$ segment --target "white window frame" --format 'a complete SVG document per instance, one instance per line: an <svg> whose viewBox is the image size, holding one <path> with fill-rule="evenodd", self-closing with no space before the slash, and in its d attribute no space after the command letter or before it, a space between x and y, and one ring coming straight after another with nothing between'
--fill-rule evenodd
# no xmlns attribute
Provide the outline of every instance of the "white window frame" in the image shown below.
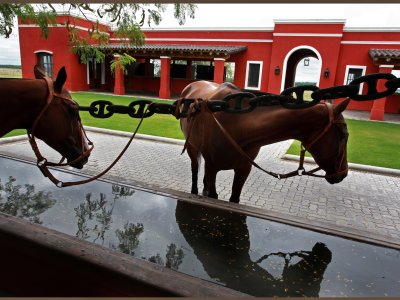
<svg viewBox="0 0 400 300"><path fill-rule="evenodd" d="M262 73L263 67L263 61L247 61L246 71L245 82L245 89L254 90L260 90L261 86ZM258 86L256 87L250 87L248 86L248 82L249 70L250 64L258 64L260 65L260 69L258 81Z"/></svg>
<svg viewBox="0 0 400 300"><path fill-rule="evenodd" d="M392 74L399 78L400 78L400 71L399 69L393 70L395 69L392 69L391 74ZM400 94L400 88L398 88L395 93L396 94ZM399 76L395 75L397 74L399 74Z"/></svg>
<svg viewBox="0 0 400 300"><path fill-rule="evenodd" d="M36 50L35 52L34 50L35 57L36 55L36 60L38 59L39 55L44 54L46 54L51 57L51 76L48 74L46 74L47 76L52 77L54 77L54 55L52 51L46 50ZM42 70L46 72L45 68ZM41 67L42 69L42 66Z"/></svg>
<svg viewBox="0 0 400 300"><path fill-rule="evenodd" d="M362 75L360 76L364 76L366 73L367 66L357 65L346 65L346 70L345 72L344 83L342 84L347 85L348 76L349 74L349 70L350 68L355 69L362 69ZM361 94L363 89L363 84L365 83L361 83L360 85L360 89L359 89L358 93Z"/></svg>

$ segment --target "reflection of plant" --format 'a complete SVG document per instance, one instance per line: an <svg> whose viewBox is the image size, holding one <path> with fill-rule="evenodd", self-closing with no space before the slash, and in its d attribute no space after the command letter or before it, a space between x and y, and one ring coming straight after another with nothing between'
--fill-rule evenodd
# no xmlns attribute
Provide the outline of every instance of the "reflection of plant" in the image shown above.
<svg viewBox="0 0 400 300"><path fill-rule="evenodd" d="M166 267L173 269L178 270L179 266L182 262L184 255L183 251L180 247L180 249L177 249L176 245L172 243L167 247L167 252L166 257L167 261L166 263Z"/></svg>
<svg viewBox="0 0 400 300"><path fill-rule="evenodd" d="M173 243L171 243L171 244L167 246L166 255L166 262L164 265L164 260L162 259L160 254L158 253L154 256L152 256L148 259L149 261L157 264L163 266L165 265L165 267L177 270L179 269L179 266L182 262L184 257L184 253L182 249L182 248L177 249L177 246ZM142 258L145 259L145 257Z"/></svg>
<svg viewBox="0 0 400 300"><path fill-rule="evenodd" d="M155 256L151 256L148 260L153 263L163 266L164 266L164 262L159 253L158 252ZM145 259L147 258L143 257L141 258Z"/></svg>
<svg viewBox="0 0 400 300"><path fill-rule="evenodd" d="M51 198L51 193L49 192L40 191L35 193L35 185L25 184L25 192L21 192L21 185L13 185L16 179L10 176L7 183L3 185L0 179L0 190L6 195L6 199L5 203L0 203L0 211L14 216L26 219L33 223L42 224L42 222L38 216L53 206L57 202ZM3 198L0 193L0 202L3 202Z"/></svg>
<svg viewBox="0 0 400 300"><path fill-rule="evenodd" d="M78 219L78 230L76 233L76 237L83 239L89 239L92 232L96 235L93 241L94 243L100 238L104 243L104 234L110 229L112 221L112 215L116 200L122 197L131 196L135 191L130 188L117 185L112 185L112 194L115 196L108 210L107 205L106 195L100 192L100 198L92 201L92 194L90 193L86 194L85 202L80 204L79 206L75 208L76 216ZM96 222L91 228L89 225L89 221Z"/></svg>
<svg viewBox="0 0 400 300"><path fill-rule="evenodd" d="M123 197L130 196L134 194L135 192L136 191L128 187L116 185L112 185L112 194L116 197L118 198Z"/></svg>
<svg viewBox="0 0 400 300"><path fill-rule="evenodd" d="M143 229L143 224L140 223L134 224L127 222L124 226L124 230L117 229L116 231L116 235L119 240L118 248L121 252L134 256L134 249L136 249L139 243L139 238L138 240L139 235L143 232L144 228Z"/></svg>

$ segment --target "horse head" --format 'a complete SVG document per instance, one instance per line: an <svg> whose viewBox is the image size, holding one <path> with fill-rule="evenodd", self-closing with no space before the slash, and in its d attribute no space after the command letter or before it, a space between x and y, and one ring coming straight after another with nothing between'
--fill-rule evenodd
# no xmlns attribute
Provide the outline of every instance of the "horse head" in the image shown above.
<svg viewBox="0 0 400 300"><path fill-rule="evenodd" d="M347 175L348 171L347 156L347 143L349 134L348 133L347 126L343 117L342 113L346 108L351 99L348 99L333 107L329 104L325 104L328 108L329 118L328 124L322 132L320 131L315 134L317 135L312 135L306 143L303 143L305 147L312 155L315 161L326 173L325 179L330 183L333 184L341 182Z"/></svg>
<svg viewBox="0 0 400 300"><path fill-rule="evenodd" d="M37 119L33 129L34 135L41 139L47 144L65 157L70 165L76 168L81 169L88 160L90 150L87 143L78 110L78 104L72 98L70 94L64 87L67 77L64 66L59 71L55 81L46 77L45 73L35 65L34 72L36 79L45 79L48 86L48 97L47 105Z"/></svg>

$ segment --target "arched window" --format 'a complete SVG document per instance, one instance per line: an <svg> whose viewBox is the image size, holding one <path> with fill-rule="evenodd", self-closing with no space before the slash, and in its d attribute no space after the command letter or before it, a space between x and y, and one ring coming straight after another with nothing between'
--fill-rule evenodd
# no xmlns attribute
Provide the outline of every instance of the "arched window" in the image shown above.
<svg viewBox="0 0 400 300"><path fill-rule="evenodd" d="M40 67L45 73L48 76L52 78L53 76L53 55L51 52L47 51L36 51L37 61L37 63Z"/></svg>

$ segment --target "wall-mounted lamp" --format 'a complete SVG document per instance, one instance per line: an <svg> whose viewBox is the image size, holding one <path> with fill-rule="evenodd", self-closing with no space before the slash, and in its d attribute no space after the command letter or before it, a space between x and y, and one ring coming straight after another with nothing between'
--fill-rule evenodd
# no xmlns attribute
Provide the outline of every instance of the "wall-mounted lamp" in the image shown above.
<svg viewBox="0 0 400 300"><path fill-rule="evenodd" d="M330 72L328 68L326 68L324 72L324 77L327 78L329 77Z"/></svg>
<svg viewBox="0 0 400 300"><path fill-rule="evenodd" d="M280 74L280 70L279 66L276 66L275 71L274 70L275 75L279 75Z"/></svg>
<svg viewBox="0 0 400 300"><path fill-rule="evenodd" d="M308 57L306 58L305 58L303 62L304 62L304 66L309 66L310 59Z"/></svg>

